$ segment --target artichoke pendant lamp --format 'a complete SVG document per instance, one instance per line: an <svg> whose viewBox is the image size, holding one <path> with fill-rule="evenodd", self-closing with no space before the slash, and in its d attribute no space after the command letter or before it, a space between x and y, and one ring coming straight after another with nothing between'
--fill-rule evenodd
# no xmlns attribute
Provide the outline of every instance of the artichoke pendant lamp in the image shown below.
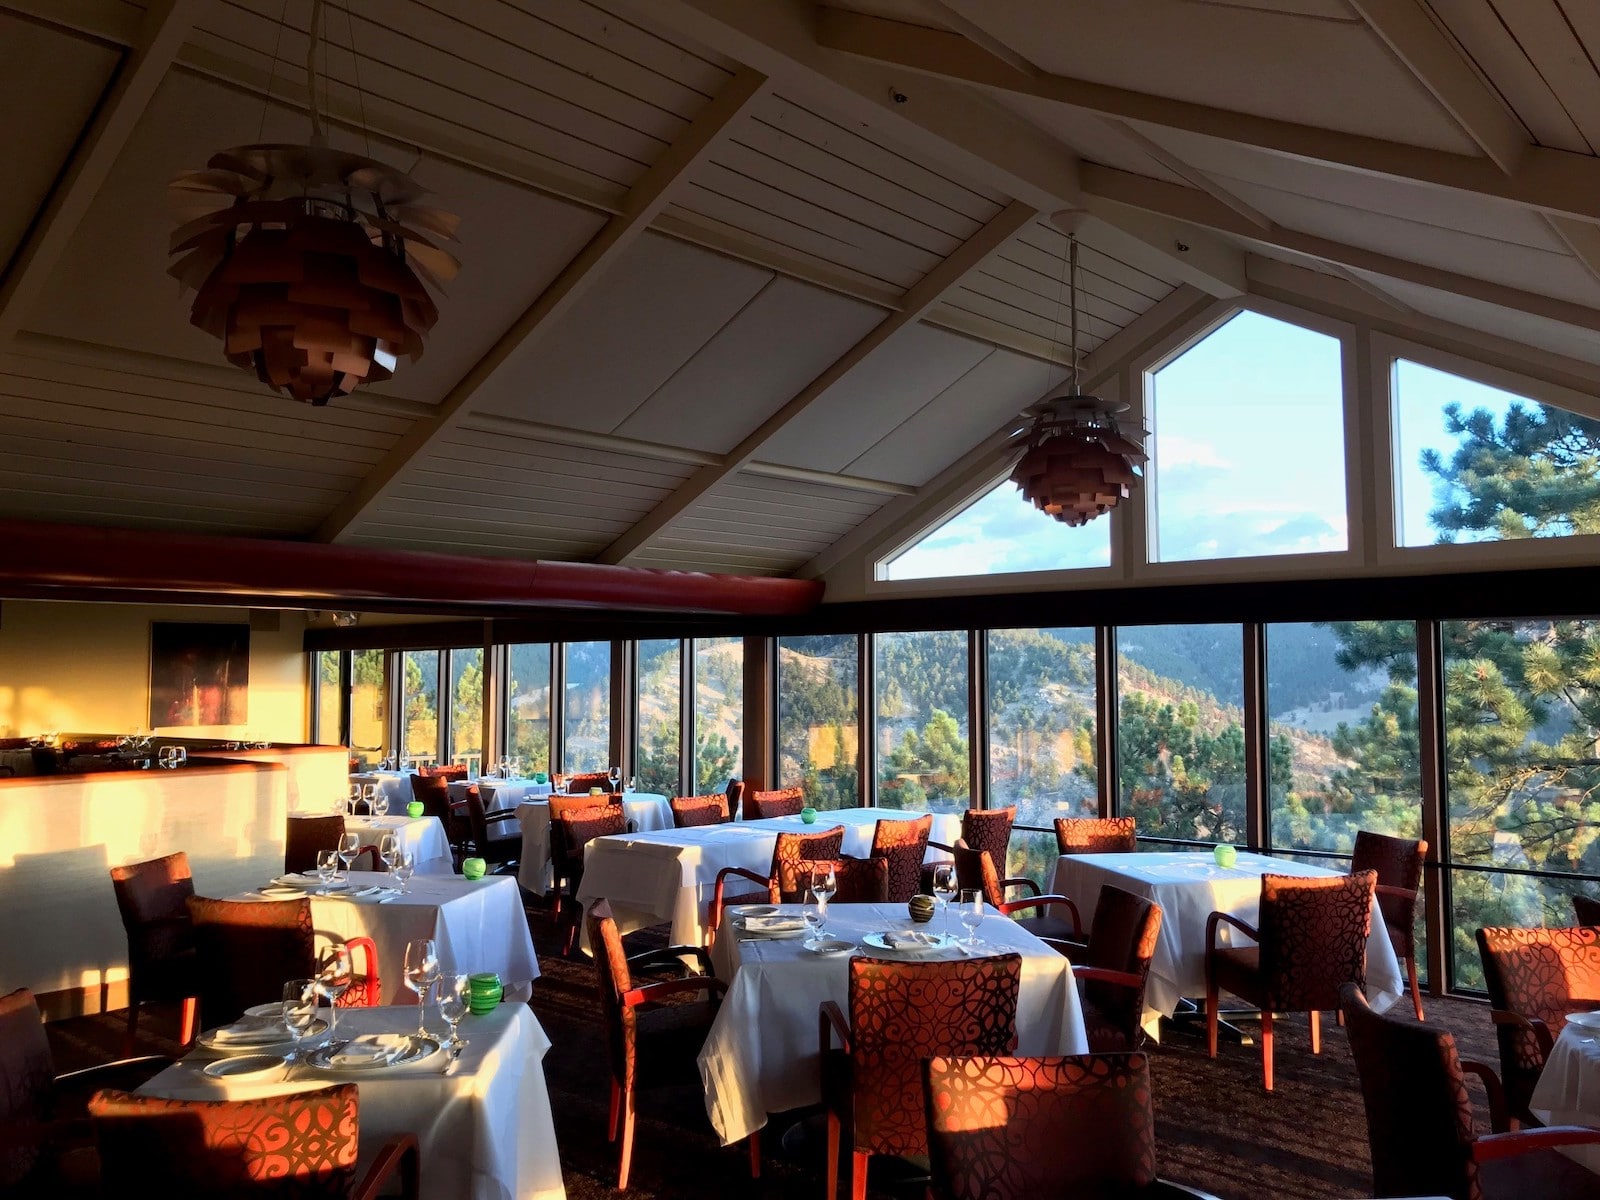
<svg viewBox="0 0 1600 1200"><path fill-rule="evenodd" d="M1080 526L1105 513L1127 496L1148 458L1142 445L1145 429L1127 426L1119 419L1129 406L1081 393L1078 342L1078 241L1069 238L1071 333L1070 349L1071 369L1070 389L1048 397L1023 412L1033 421L1026 431L1026 448L1010 476L1027 499L1041 511L1070 526Z"/></svg>
<svg viewBox="0 0 1600 1200"><path fill-rule="evenodd" d="M182 172L168 187L180 223L171 236L169 274L195 293L189 318L195 326L221 340L226 358L292 398L319 406L362 385L390 379L399 357L420 358L424 336L437 321L438 309L430 293L455 275L460 263L442 245L455 241L456 216L418 203L425 191L406 175L368 157L328 146L319 105L316 67L322 0L313 0L306 65L312 140L307 145L257 144L221 151L201 170Z"/></svg>

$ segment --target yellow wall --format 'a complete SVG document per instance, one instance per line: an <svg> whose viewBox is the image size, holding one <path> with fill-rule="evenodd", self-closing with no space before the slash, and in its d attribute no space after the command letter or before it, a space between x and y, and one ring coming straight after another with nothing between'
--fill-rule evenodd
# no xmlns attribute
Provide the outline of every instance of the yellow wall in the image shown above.
<svg viewBox="0 0 1600 1200"><path fill-rule="evenodd" d="M250 613L243 609L17 601L0 601L0 736L27 736L47 730L120 733L148 725L149 626L151 621L248 622ZM169 732L224 737L247 734L253 739L304 742L308 736L305 658L302 649L304 618L299 612L281 612L279 632L251 631L248 725L211 727Z"/></svg>

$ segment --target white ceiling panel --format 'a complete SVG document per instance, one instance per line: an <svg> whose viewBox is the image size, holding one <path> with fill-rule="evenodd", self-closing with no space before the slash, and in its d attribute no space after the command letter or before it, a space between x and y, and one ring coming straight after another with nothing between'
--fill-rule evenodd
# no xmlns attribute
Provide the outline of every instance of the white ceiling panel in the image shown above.
<svg viewBox="0 0 1600 1200"><path fill-rule="evenodd" d="M1383 289L1420 313L1470 329L1474 329L1579 361L1600 364L1600 340L1593 331L1578 328L1442 291L1385 279Z"/></svg>

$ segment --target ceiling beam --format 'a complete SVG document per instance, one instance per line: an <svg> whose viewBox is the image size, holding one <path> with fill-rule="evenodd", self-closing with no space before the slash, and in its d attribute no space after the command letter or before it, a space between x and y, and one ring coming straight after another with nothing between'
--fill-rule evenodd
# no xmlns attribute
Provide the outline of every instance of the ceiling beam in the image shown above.
<svg viewBox="0 0 1600 1200"><path fill-rule="evenodd" d="M465 416L475 395L519 353L547 332L623 255L667 205L686 176L716 148L752 103L767 91L768 81L760 72L742 68L627 193L619 212L614 215L442 400L434 417L416 423L390 450L365 479L318 527L317 540L332 542L343 536L387 494L407 467Z"/></svg>
<svg viewBox="0 0 1600 1200"><path fill-rule="evenodd" d="M73 34L85 35L112 45L131 47L139 43L145 12L122 0L0 0L0 9Z"/></svg>
<svg viewBox="0 0 1600 1200"><path fill-rule="evenodd" d="M1517 157L1515 170L1509 174L1494 160L1274 119L1050 74L1026 75L957 34L825 7L817 19L817 39L822 46L869 61L895 66L940 80L958 81L1000 94L1032 97L1131 122L1224 140L1275 155L1405 182L1491 197L1547 212L1600 220L1600 159L1531 145ZM1439 85L1481 133L1487 133L1489 119L1483 106L1469 106L1457 89L1453 73L1451 86ZM1509 159L1509 148L1496 151Z"/></svg>
<svg viewBox="0 0 1600 1200"><path fill-rule="evenodd" d="M0 348L18 332L59 264L79 226L183 44L203 6L201 0L153 0L146 9L134 44L128 49L87 128L0 280Z"/></svg>
<svg viewBox="0 0 1600 1200"><path fill-rule="evenodd" d="M1036 209L1015 200L907 292L901 305L727 453L718 465L701 468L643 518L603 550L596 561L620 565L677 520L708 492L750 463L763 445L808 409L811 404L902 329L915 323L996 250L1037 217Z"/></svg>
<svg viewBox="0 0 1600 1200"><path fill-rule="evenodd" d="M1264 246L1276 248L1354 270L1473 298L1482 302L1589 330L1600 331L1600 311L1577 303L1543 295L1279 227L1261 230L1203 192L1102 166L1085 164L1082 171L1085 193L1099 198L1092 203L1126 207L1156 214L1162 218L1201 227Z"/></svg>

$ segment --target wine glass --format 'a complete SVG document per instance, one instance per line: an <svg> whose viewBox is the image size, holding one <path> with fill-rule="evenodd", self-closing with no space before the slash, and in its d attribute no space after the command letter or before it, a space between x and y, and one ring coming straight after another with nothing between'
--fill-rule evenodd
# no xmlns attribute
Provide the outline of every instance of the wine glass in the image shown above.
<svg viewBox="0 0 1600 1200"><path fill-rule="evenodd" d="M425 1014L429 988L439 978L440 968L434 940L425 938L407 942L404 958L404 977L407 988L417 994L419 1007L419 1020L418 1037L426 1037Z"/></svg>
<svg viewBox="0 0 1600 1200"><path fill-rule="evenodd" d="M381 818L387 814L389 806L389 798L387 792L383 792L376 795L369 805L369 810L373 816Z"/></svg>
<svg viewBox="0 0 1600 1200"><path fill-rule="evenodd" d="M826 918L825 907L817 902L815 895L808 887L803 910L803 916L809 931L808 938L813 943L817 942L821 937Z"/></svg>
<svg viewBox="0 0 1600 1200"><path fill-rule="evenodd" d="M337 877L339 861L339 855L337 849L324 849L318 851L316 867L318 878L324 890Z"/></svg>
<svg viewBox="0 0 1600 1200"><path fill-rule="evenodd" d="M407 894L409 881L415 872L415 861L412 853L402 849L398 855L393 870L394 877L400 886L399 890L401 895Z"/></svg>
<svg viewBox="0 0 1600 1200"><path fill-rule="evenodd" d="M450 1026L450 1038L448 1044L453 1058L457 1057L466 1043L460 1039L457 1027L469 1010L470 1000L470 990L469 977L462 973L447 972L439 975L436 982L435 1000L440 1017Z"/></svg>
<svg viewBox="0 0 1600 1200"><path fill-rule="evenodd" d="M336 1028L336 1013L339 1000L354 983L353 961L348 947L343 941L333 941L318 955L317 989L330 1000L329 1034L331 1039Z"/></svg>
<svg viewBox="0 0 1600 1200"><path fill-rule="evenodd" d="M932 888L933 895L940 903L944 916L944 924L946 935L949 931L949 905L956 896L958 889L955 867L953 863L939 863L933 867Z"/></svg>
<svg viewBox="0 0 1600 1200"><path fill-rule="evenodd" d="M354 833L344 833L340 837L337 847L338 857L343 864L345 876L347 880L351 864L359 850L359 836Z"/></svg>
<svg viewBox="0 0 1600 1200"><path fill-rule="evenodd" d="M378 845L379 857L388 873L392 876L401 851L401 847L398 837L392 833L386 833L380 839Z"/></svg>
<svg viewBox="0 0 1600 1200"><path fill-rule="evenodd" d="M351 783L349 789L349 793L345 803L345 814L352 817L356 810L356 806L360 800L363 786L359 783Z"/></svg>
<svg viewBox="0 0 1600 1200"><path fill-rule="evenodd" d="M378 785L371 783L362 784L362 790L361 799L366 803L369 814L373 812L373 807L379 792Z"/></svg>
<svg viewBox="0 0 1600 1200"><path fill-rule="evenodd" d="M609 770L608 776L611 786L610 790L614 793L620 791L622 775L620 768L613 765Z"/></svg>
<svg viewBox="0 0 1600 1200"><path fill-rule="evenodd" d="M810 890L817 904L819 916L817 935L822 936L825 932L828 902L838 889L835 872L832 866L824 866L813 869Z"/></svg>
<svg viewBox="0 0 1600 1200"><path fill-rule="evenodd" d="M302 1041L314 1028L318 1019L318 992L316 983L309 979L296 979L285 982L282 992L282 1018L293 1043L293 1049L287 1061L294 1063L301 1060L302 1054L300 1047Z"/></svg>
<svg viewBox="0 0 1600 1200"><path fill-rule="evenodd" d="M565 789L564 786L565 777L563 773L557 772L551 772L551 778L552 790L554 794L564 794Z"/></svg>
<svg viewBox="0 0 1600 1200"><path fill-rule="evenodd" d="M961 889L959 901L959 915L961 923L968 929L966 943L970 948L979 945L977 930L984 920L984 898L982 889Z"/></svg>

